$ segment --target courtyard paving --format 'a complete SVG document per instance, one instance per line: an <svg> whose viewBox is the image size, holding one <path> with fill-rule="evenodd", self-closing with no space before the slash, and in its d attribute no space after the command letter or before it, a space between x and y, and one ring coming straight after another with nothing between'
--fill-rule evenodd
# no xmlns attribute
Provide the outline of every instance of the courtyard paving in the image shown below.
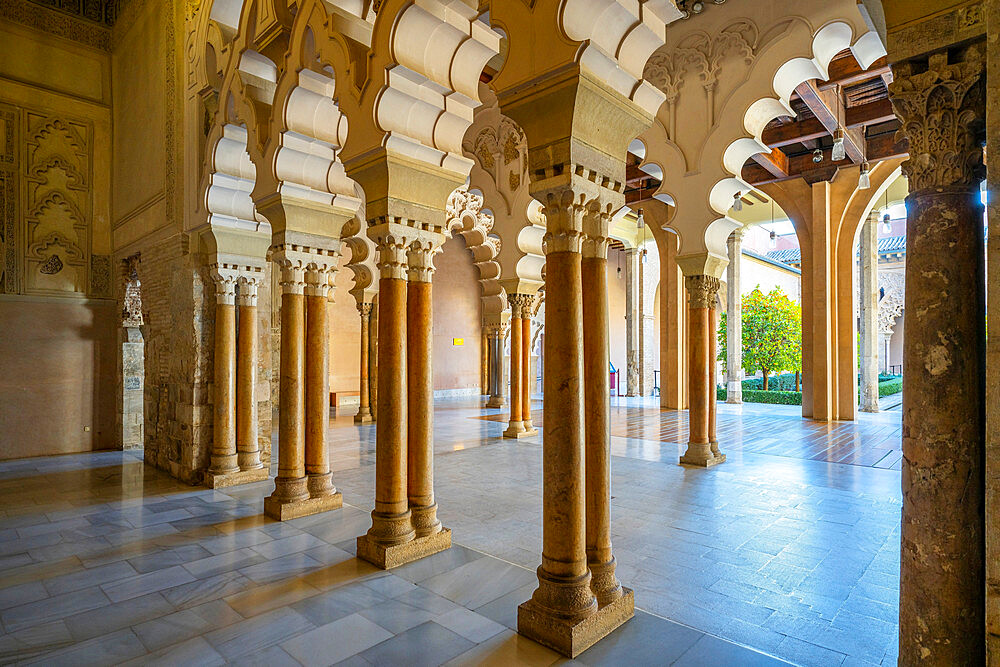
<svg viewBox="0 0 1000 667"><path fill-rule="evenodd" d="M0 661L55 664L165 663L232 664L568 664L557 655L513 633L517 605L532 595L541 547L541 437L504 441L501 411L479 409L477 399L450 399L435 406L436 487L442 522L453 530L455 548L386 574L353 558L354 538L368 529L374 481L374 426L355 426L348 414L331 419L330 443L335 482L344 494L345 509L280 524L260 515L262 498L272 490L270 481L221 492L188 487L143 464L135 454L113 452L1 462L0 472ZM580 664L766 664L843 665L896 664L900 510L899 413L864 415L855 423L820 424L804 420L789 406L719 406L719 433L727 464L704 471L677 466L687 414L660 410L650 399L613 399L612 528L620 579L636 591L637 617L575 661ZM545 421L539 400L534 415Z"/></svg>

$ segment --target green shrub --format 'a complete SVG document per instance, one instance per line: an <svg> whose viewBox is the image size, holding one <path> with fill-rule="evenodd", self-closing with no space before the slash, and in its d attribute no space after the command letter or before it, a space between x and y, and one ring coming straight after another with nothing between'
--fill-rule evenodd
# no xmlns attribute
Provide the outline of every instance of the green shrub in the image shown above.
<svg viewBox="0 0 1000 667"><path fill-rule="evenodd" d="M879 382L878 389L878 393L879 397L884 397L900 393L902 390L902 377L895 377L892 379Z"/></svg>
<svg viewBox="0 0 1000 667"><path fill-rule="evenodd" d="M878 382L882 382L899 378L902 376L883 373L879 373L878 378Z"/></svg>
<svg viewBox="0 0 1000 667"><path fill-rule="evenodd" d="M791 391L766 391L760 390L744 389L742 393L743 402L748 403L779 404L786 405L801 405L802 399L802 393ZM725 400L727 397L727 390L722 387L717 387L717 396L718 400Z"/></svg>
<svg viewBox="0 0 1000 667"><path fill-rule="evenodd" d="M795 373L785 373L783 374L769 377L768 386L768 391L794 391L795 387ZM763 378L750 378L752 379L743 380L742 384L744 391L749 390L763 390Z"/></svg>

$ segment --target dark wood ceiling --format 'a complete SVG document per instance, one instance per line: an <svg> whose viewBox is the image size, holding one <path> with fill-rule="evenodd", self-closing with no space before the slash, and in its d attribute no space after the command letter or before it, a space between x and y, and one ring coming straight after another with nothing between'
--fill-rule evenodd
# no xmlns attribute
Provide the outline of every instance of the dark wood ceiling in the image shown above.
<svg viewBox="0 0 1000 667"><path fill-rule="evenodd" d="M742 179L755 186L799 177L812 182L831 179L839 168L865 162L871 163L905 155L907 148L905 141L897 144L895 137L900 125L889 102L887 85L892 76L884 57L863 71L850 50L844 50L831 61L827 81L807 81L796 88L789 102L795 115L776 118L766 126L761 139L772 151L754 156L743 166ZM627 172L626 200L633 203L652 197L660 182L638 169L639 160L631 154ZM839 128L844 137L847 156L844 160L832 162L833 137ZM814 151L822 150L823 160L814 162Z"/></svg>

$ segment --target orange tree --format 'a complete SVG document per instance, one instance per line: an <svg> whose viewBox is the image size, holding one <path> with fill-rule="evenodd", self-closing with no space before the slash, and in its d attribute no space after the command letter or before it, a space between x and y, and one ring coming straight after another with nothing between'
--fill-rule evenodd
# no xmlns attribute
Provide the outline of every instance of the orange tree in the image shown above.
<svg viewBox="0 0 1000 667"><path fill-rule="evenodd" d="M801 372L801 349L802 331L800 307L786 295L780 287L776 287L765 295L758 287L742 297L742 358L744 371L750 376L760 371L763 375L763 389L767 391L769 374L782 371ZM726 313L720 316L719 338L720 360L726 360Z"/></svg>

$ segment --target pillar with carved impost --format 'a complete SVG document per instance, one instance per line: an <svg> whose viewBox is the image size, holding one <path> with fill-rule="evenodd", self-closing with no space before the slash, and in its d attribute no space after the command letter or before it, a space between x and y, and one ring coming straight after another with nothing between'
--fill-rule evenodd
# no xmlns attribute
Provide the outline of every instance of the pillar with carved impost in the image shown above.
<svg viewBox="0 0 1000 667"><path fill-rule="evenodd" d="M248 483L265 480L269 474L261 459L258 426L258 414L256 389L258 357L257 292L264 279L263 267L249 267L239 275L236 299L239 317L237 348L236 427L237 460L240 470L238 483Z"/></svg>
<svg viewBox="0 0 1000 667"><path fill-rule="evenodd" d="M713 450L710 437L714 432L712 404L715 400L713 388L712 334L714 302L721 285L720 280L712 275L697 274L685 276L685 285L689 294L688 376L689 382L689 439L686 451L680 458L680 463L704 467L715 465L725 460L724 455L717 455Z"/></svg>
<svg viewBox="0 0 1000 667"><path fill-rule="evenodd" d="M503 437L516 439L528 435L523 423L524 389L526 375L524 371L524 348L523 339L524 331L523 324L524 310L532 296L527 294L519 294L513 293L507 295L511 308L510 333L511 338L510 373L510 415L507 429L503 433Z"/></svg>
<svg viewBox="0 0 1000 667"><path fill-rule="evenodd" d="M419 547L426 550L420 555L427 555L426 547L435 545L441 549L450 547L450 535L440 536L444 530L437 516L437 506L434 495L433 470L434 443L433 430L433 345L432 338L433 322L432 279L434 270L433 257L439 250L444 238L421 234L408 249L407 324L407 496L417 543L426 542Z"/></svg>
<svg viewBox="0 0 1000 667"><path fill-rule="evenodd" d="M211 265L211 273L216 286L216 298L214 344L213 413L213 443L210 460L210 467L205 476L205 484L212 488L232 485L231 477L239 472L236 442L236 314L235 308L236 288L239 273L238 268L224 263Z"/></svg>
<svg viewBox="0 0 1000 667"><path fill-rule="evenodd" d="M985 286L983 214L979 187L985 173L983 166L986 74L982 44L931 54L927 59L894 65L890 98L909 142L909 160L902 165L911 193L907 196L906 329L903 357L903 438L899 664L985 664L986 566L984 548L985 486L983 463L985 455Z"/></svg>
<svg viewBox="0 0 1000 667"><path fill-rule="evenodd" d="M531 322L535 299L534 295L530 295L530 302L522 307L522 379L521 383L523 436L537 435L537 429L533 426L531 414L532 390L534 383L531 361L531 343L532 339Z"/></svg>
<svg viewBox="0 0 1000 667"><path fill-rule="evenodd" d="M608 230L610 217L605 211L589 211L584 219L584 234L582 246L582 297L584 378L586 509L586 553L591 576L591 588L601 609L623 597L624 591L615 574L616 562L613 554L610 533L610 391L608 371L609 367L609 325L607 271Z"/></svg>
<svg viewBox="0 0 1000 667"><path fill-rule="evenodd" d="M340 244L334 243L332 247L314 250L307 265L305 293L306 305L305 412L305 461L309 498L298 510L300 516L342 507L342 497L333 485L327 436L330 403L329 380L329 351L330 347L328 305L331 295L331 280L336 271Z"/></svg>
<svg viewBox="0 0 1000 667"><path fill-rule="evenodd" d="M726 402L732 404L742 404L742 379L743 375L742 360L742 310L741 285L742 242L745 231L741 228L731 233L727 242L729 258L727 269L727 295L726 377L727 395Z"/></svg>
<svg viewBox="0 0 1000 667"><path fill-rule="evenodd" d="M279 284L281 290L280 329L278 459L278 468L274 491L264 501L264 514L278 520L292 519L293 509L309 500L305 463L305 403L303 370L305 359L305 279L308 257L279 245L271 259L281 272Z"/></svg>
<svg viewBox="0 0 1000 667"><path fill-rule="evenodd" d="M408 424L411 418L409 397L408 288L409 259L407 253L415 242L436 240L433 234L408 225L379 219L371 222L367 233L376 242L380 277L378 303L378 328L379 350L377 404L375 503L371 527L367 533L357 538L357 556L383 569L395 567L450 547L451 530L439 527L435 532L418 537L410 508L408 478L409 456ZM432 434L430 416L433 394L423 391L413 406L413 413L426 418L427 428L421 428L421 437ZM430 449L419 453L422 461L433 455L433 440L420 444ZM427 373L432 368L428 350L426 360L414 359ZM428 330L415 332L414 344L432 333ZM420 303L421 313L426 308L415 290L414 304ZM427 288L427 318L429 314L430 290ZM419 482L432 485L434 480L425 477Z"/></svg>
<svg viewBox="0 0 1000 667"><path fill-rule="evenodd" d="M504 396L503 380L504 374L503 368L504 350L504 342L509 324L505 322L489 325L488 329L490 344L490 397L484 407L491 408L503 408L506 403Z"/></svg>
<svg viewBox="0 0 1000 667"><path fill-rule="evenodd" d="M372 303L359 303L358 308L361 322L360 329L361 334L360 347L359 395L360 403L358 412L354 418L355 423L361 424L373 422L370 406L369 371L370 361L369 357L370 339L370 323L372 307Z"/></svg>

